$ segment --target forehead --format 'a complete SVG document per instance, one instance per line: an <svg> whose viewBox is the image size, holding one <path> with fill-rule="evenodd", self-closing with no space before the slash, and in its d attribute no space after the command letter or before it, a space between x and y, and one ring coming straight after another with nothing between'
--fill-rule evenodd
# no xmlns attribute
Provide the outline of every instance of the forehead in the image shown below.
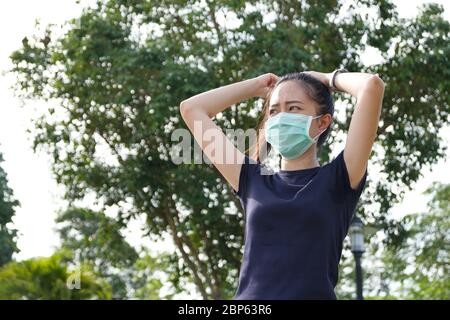
<svg viewBox="0 0 450 320"><path fill-rule="evenodd" d="M293 81L286 81L277 86L272 93L269 106L271 106L274 104L279 104L284 103L287 101L298 100L303 102L308 105L311 101L304 89L300 85Z"/></svg>

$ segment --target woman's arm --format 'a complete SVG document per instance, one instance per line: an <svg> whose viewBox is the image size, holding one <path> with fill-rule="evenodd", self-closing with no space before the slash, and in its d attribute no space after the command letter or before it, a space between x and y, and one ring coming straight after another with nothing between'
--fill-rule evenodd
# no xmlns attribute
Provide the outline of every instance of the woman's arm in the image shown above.
<svg viewBox="0 0 450 320"><path fill-rule="evenodd" d="M228 139L220 128L210 119L232 105L253 97L264 97L270 87L278 78L276 75L268 73L255 78L242 81L224 86L201 93L183 101L180 104L180 111L183 119L192 133L195 139L209 159L236 191L238 191L240 170L245 157L243 153L235 147L233 143Z"/></svg>
<svg viewBox="0 0 450 320"><path fill-rule="evenodd" d="M359 73L340 73L335 78L335 85L338 89L349 93L358 99L354 109L348 131L344 152L344 159L349 175L350 182L353 189L356 189L365 172L372 148L374 142L376 137L381 110L384 93L385 84L378 75Z"/></svg>
<svg viewBox="0 0 450 320"><path fill-rule="evenodd" d="M384 93L385 84L378 75L366 73L352 72L346 73L338 73L335 79L335 85L338 90L349 93L357 99L356 103L348 131L347 138L344 150L344 160L348 171L351 188L356 189L360 182L365 172L373 144L376 137ZM314 76L319 78L322 82L328 86L328 82L331 77L331 73L327 73L309 72Z"/></svg>
<svg viewBox="0 0 450 320"><path fill-rule="evenodd" d="M211 118L231 106L235 104L253 97L256 91L256 83L254 78L224 86L201 93L187 99L181 102L180 107L181 113L187 109L194 108L198 111L201 111L205 113Z"/></svg>

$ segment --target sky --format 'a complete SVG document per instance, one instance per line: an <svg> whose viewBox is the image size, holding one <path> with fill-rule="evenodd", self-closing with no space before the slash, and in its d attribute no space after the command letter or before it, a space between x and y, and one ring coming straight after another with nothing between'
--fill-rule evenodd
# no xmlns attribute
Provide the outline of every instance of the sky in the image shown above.
<svg viewBox="0 0 450 320"><path fill-rule="evenodd" d="M15 97L11 88L15 78L8 74L2 74L0 78L0 150L3 154L5 161L0 164L7 173L10 188L13 188L15 198L21 203L13 220L14 227L19 230L18 245L20 252L14 256L18 260L39 256L50 256L59 242L54 228L57 211L65 208L66 203L61 200L63 189L56 184L51 172L50 157L44 152L33 153L31 136L25 131L33 126L31 121L41 110L51 106L43 102L27 102L23 108L19 99ZM2 1L0 5L0 29L2 33L2 44L0 48L0 70L6 70L11 66L8 57L12 51L20 47L23 37L32 35L35 29L35 19L39 18L44 26L49 23L60 24L69 19L78 16L85 1L81 1L81 6L70 0L16 0L14 1ZM441 161L432 168L427 167L422 171L423 177L413 186L413 190L406 193L404 201L393 208L393 213L399 215L425 210L428 198L421 194L434 180L450 184L450 163L450 150L447 154L447 161ZM416 6L426 2L437 2L445 5L445 18L450 19L450 1L427 1L395 0L401 17L411 17L417 14ZM131 222L130 231L126 233L127 240L134 245L151 245L138 229L145 222L137 220ZM377 52L369 50L362 58L368 64L377 63ZM450 137L450 126L441 131L441 136ZM92 198L85 203L92 208Z"/></svg>

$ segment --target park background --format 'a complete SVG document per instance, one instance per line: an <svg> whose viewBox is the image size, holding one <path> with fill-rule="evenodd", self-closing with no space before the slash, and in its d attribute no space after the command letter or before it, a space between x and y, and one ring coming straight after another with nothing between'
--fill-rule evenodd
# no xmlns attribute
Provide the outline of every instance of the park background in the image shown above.
<svg viewBox="0 0 450 320"><path fill-rule="evenodd" d="M369 165L369 180L357 209L366 229L366 251L363 257L365 299L446 299L450 298L449 251L450 152L449 99L450 59L449 30L450 5L448 1L236 1L21 1L2 2L0 13L2 40L0 55L0 175L0 298L9 299L230 299L236 289L243 242L243 218L240 204L211 165L175 165L169 161L170 131L184 126L177 107L180 101L197 93L268 72L279 74L310 69L328 73L341 65L352 71L378 73L386 85L378 137ZM354 101L346 94L335 94L337 126L321 157L321 164L331 159L342 149ZM222 128L253 128L262 100L252 99L231 108L215 119ZM355 298L354 263L347 240L340 267L340 281L336 290L340 299ZM81 289L67 287L67 279L80 279Z"/></svg>

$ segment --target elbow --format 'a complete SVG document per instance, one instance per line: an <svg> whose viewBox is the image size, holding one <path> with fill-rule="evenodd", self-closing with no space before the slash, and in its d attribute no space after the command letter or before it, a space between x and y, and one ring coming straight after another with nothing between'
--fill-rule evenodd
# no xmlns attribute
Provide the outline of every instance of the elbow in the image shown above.
<svg viewBox="0 0 450 320"><path fill-rule="evenodd" d="M360 92L360 93L365 92L370 92L375 94L384 95L384 93L385 85L383 81L377 74L373 74L367 79Z"/></svg>
<svg viewBox="0 0 450 320"><path fill-rule="evenodd" d="M367 81L367 86L374 88L382 89L384 91L385 84L383 80L380 78L378 74L372 74Z"/></svg>
<svg viewBox="0 0 450 320"><path fill-rule="evenodd" d="M184 120L186 117L186 116L191 108L188 104L187 105L185 101L181 102L179 107L180 113Z"/></svg>
<svg viewBox="0 0 450 320"><path fill-rule="evenodd" d="M198 114L206 114L209 118L213 118L212 117L208 112L197 106L195 108L194 106L183 101L184 102L181 102L179 107L182 118L186 120L188 118L198 117L200 115Z"/></svg>

